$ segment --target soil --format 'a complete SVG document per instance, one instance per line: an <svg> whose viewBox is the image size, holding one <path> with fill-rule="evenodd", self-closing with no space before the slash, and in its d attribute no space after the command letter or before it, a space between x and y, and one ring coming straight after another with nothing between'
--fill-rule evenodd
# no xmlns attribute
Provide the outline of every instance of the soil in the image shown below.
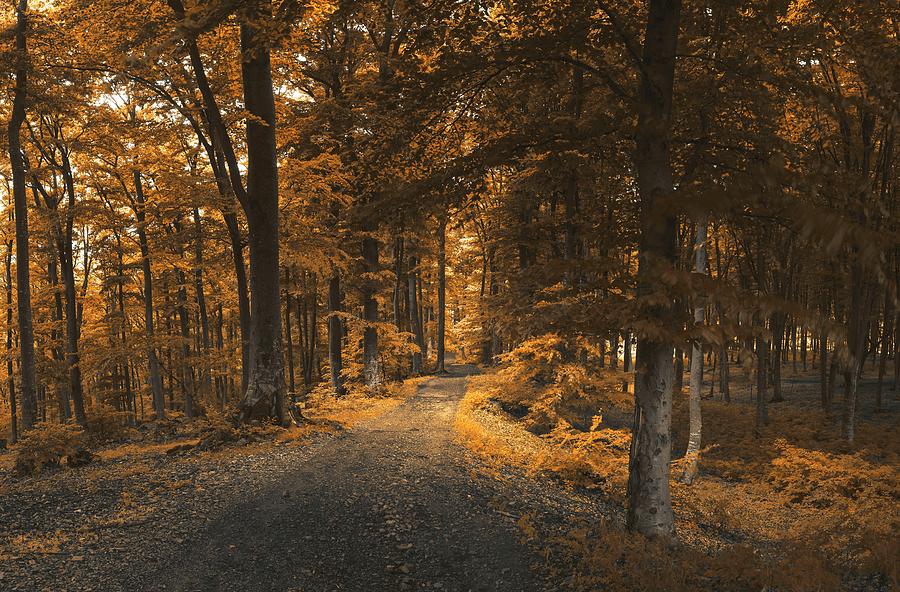
<svg viewBox="0 0 900 592"><path fill-rule="evenodd" d="M0 489L0 543L19 547L20 553L0 555L0 590L292 591L297 592L418 590L523 592L555 589L541 576L539 558L523 539L516 520L527 513L563 530L571 521L601 512L599 499L509 470L500 476L484 468L457 439L452 426L472 366L452 366L449 373L420 384L417 394L387 413L344 433L320 436L304 446L270 444L236 455L193 457L158 456L144 461L140 470L105 473L98 466L74 469ZM62 540L22 553L23 540L53 541L56 532Z"/></svg>

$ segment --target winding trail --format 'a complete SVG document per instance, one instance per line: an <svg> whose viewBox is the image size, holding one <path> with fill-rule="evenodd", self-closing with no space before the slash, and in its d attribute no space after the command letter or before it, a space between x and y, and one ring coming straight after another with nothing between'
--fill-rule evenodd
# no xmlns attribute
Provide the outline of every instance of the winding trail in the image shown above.
<svg viewBox="0 0 900 592"><path fill-rule="evenodd" d="M319 448L276 484L229 509L184 544L176 557L164 563L153 577L142 577L145 586L130 589L191 591L260 590L308 592L421 590L523 592L543 589L538 577L530 570L531 554L521 542L513 514L501 510L506 484L477 474L470 454L454 440L453 421L469 375L477 370L470 366L452 366L449 374L422 383L417 394L390 412Z"/></svg>

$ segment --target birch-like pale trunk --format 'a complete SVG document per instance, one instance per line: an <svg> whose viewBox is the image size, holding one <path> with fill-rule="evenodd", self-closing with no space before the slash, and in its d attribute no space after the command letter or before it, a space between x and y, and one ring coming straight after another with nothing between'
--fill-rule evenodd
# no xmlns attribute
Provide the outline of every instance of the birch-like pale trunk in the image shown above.
<svg viewBox="0 0 900 592"><path fill-rule="evenodd" d="M685 467L680 479L682 483L691 484L698 476L702 426L701 405L701 390L703 370L703 352L699 341L695 341L692 347L689 394L689 439L685 456ZM695 253L694 272L703 275L707 274L706 255L707 224L705 219L698 222L695 243ZM701 298L696 298L693 313L695 326L705 324L705 304Z"/></svg>

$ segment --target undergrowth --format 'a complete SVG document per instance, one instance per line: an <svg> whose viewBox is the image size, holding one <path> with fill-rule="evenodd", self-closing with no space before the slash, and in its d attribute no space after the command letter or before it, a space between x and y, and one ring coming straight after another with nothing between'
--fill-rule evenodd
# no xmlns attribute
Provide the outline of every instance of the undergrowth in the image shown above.
<svg viewBox="0 0 900 592"><path fill-rule="evenodd" d="M753 437L754 415L747 405L703 401L704 447L701 457L701 479L692 486L671 482L680 546L674 554L606 524L581 526L565 536L544 540L546 552L572 572L567 581L576 590L608 589L637 590L736 589L837 590L847 574L900 589L896 557L900 557L900 519L896 511L900 487L900 444L892 431L860 421L856 446L849 449L828 417L817 411L781 405L761 438ZM585 363L581 344L550 335L528 341L505 357L497 370L472 378L454 425L466 444L499 470L502 465L515 464L535 474L549 474L569 485L603 491L604 497L624 508L633 395L621 392L622 374ZM688 416L686 396L679 396L673 411L673 476L677 474L687 438Z"/></svg>

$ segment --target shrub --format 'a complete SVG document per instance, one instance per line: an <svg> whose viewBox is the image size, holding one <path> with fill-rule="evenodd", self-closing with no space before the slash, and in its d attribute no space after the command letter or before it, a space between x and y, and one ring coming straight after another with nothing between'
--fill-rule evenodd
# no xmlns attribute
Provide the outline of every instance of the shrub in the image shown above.
<svg viewBox="0 0 900 592"><path fill-rule="evenodd" d="M127 423L129 413L120 411L108 405L101 404L92 408L88 414L86 431L91 438L97 441L103 441L120 440L129 434L130 429Z"/></svg>
<svg viewBox="0 0 900 592"><path fill-rule="evenodd" d="M15 475L21 477L40 474L45 466L57 466L64 460L73 467L89 461L91 455L87 450L85 433L80 427L69 424L39 424L36 428L25 433L14 448L16 456L14 470Z"/></svg>

